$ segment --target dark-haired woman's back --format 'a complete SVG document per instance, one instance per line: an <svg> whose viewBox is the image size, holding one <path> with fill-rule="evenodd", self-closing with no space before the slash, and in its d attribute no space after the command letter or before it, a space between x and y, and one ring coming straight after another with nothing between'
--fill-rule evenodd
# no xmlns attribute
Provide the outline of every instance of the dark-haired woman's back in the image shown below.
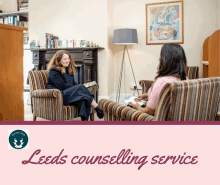
<svg viewBox="0 0 220 185"><path fill-rule="evenodd" d="M189 80L186 76L186 71L187 63L185 54L184 50L181 45L177 44L164 44L161 49L161 51L159 60L160 62L158 68L157 75L154 82L152 86L149 90L148 93L141 95L140 98L144 99L148 98L148 102L146 108L143 108L138 105L140 104L131 104L134 108L146 113L153 115L154 115L156 107L157 104L159 100L159 96L163 88L166 84L183 80Z"/></svg>
<svg viewBox="0 0 220 185"><path fill-rule="evenodd" d="M181 81L181 79L173 76L163 76L165 77L160 77L155 80L152 86L148 91L148 101L147 106L152 109L155 110L156 108L157 102L158 104L160 94L163 88L166 84L174 82ZM187 79L188 81L188 78Z"/></svg>

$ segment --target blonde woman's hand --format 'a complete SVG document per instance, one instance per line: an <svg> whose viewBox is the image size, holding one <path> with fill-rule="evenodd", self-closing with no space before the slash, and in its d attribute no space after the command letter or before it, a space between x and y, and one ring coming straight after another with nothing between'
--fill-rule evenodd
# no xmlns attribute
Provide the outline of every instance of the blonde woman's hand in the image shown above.
<svg viewBox="0 0 220 185"><path fill-rule="evenodd" d="M143 100L147 100L148 98L148 93L144 93L144 94L138 96L138 98L141 98Z"/></svg>

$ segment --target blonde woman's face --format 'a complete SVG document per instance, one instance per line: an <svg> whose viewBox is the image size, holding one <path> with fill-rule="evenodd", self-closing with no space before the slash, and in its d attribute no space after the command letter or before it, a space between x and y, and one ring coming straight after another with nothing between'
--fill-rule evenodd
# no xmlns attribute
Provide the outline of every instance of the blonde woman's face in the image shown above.
<svg viewBox="0 0 220 185"><path fill-rule="evenodd" d="M61 63L63 67L68 67L70 63L70 59L68 54L63 54L62 58L61 59Z"/></svg>

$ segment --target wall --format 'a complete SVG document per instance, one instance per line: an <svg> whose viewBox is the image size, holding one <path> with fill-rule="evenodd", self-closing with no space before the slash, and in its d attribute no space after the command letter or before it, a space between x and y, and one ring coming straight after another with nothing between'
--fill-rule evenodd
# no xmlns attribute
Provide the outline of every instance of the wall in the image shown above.
<svg viewBox="0 0 220 185"><path fill-rule="evenodd" d="M99 52L99 74L100 94L101 98L106 97L112 98L117 91L119 75L123 51L123 45L116 45L112 44L113 30L119 28L137 28L139 44L128 46L129 53L134 70L137 83L141 79L154 80L159 62L158 59L162 45L146 45L146 19L145 4L163 2L167 2L167 0L103 0L87 0L83 1L77 0L73 1L69 0L60 1L56 0L49 0L45 1L41 0L36 1L30 0L29 3L29 32L30 40L36 38L40 40L40 45L45 47L45 33L48 32L58 36L62 39L74 38L79 39L92 40L106 49ZM205 39L215 31L220 28L219 21L219 0L184 0L184 43L182 45L186 53L189 66L200 66L199 76L202 77L202 46ZM129 62L127 55L125 58L125 77L122 82L121 94L132 94L130 87L134 82Z"/></svg>
<svg viewBox="0 0 220 185"><path fill-rule="evenodd" d="M37 0L39 1L29 0L29 32L30 40L35 38L39 40L41 47L45 47L45 32L52 33L57 36L61 39L83 39L92 41L98 44L106 49L100 51L98 56L99 60L99 64L98 68L99 72L98 79L100 86L99 95L103 97L108 95L108 77L107 73L108 69L108 62L107 57L108 53L107 34L107 1L99 0L86 0L82 1L78 0L73 1L71 0L65 0L61 1L57 0Z"/></svg>
<svg viewBox="0 0 220 185"><path fill-rule="evenodd" d="M0 0L0 10L4 11L2 12L5 13L12 12L16 12L17 10L17 0Z"/></svg>
<svg viewBox="0 0 220 185"><path fill-rule="evenodd" d="M153 80L155 78L159 61L159 56L162 45L146 45L146 19L145 4L164 2L168 0L138 0L134 1L128 0L108 0L109 11L108 13L111 18L111 26L108 37L110 41L109 46L111 56L109 59L109 74L113 74L109 78L109 96L117 92L120 66L122 60L123 50L123 45L116 45L112 44L113 30L120 28L132 28L137 29L138 35L138 44L130 46L128 46L130 58L135 72L136 81L143 79ZM187 60L189 66L199 66L199 76L202 77L202 46L205 39L211 34L219 28L219 0L184 0L184 44L182 44L186 54ZM123 80L122 85L121 94L131 94L134 92L130 89L130 85L135 83L134 82L128 58L126 55L125 60L126 63L125 68L125 84ZM109 98L114 100L112 96Z"/></svg>

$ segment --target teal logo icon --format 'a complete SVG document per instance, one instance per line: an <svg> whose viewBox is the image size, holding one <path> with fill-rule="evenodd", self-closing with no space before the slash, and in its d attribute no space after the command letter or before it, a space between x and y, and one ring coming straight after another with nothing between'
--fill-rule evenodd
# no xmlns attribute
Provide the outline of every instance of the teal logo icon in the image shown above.
<svg viewBox="0 0 220 185"><path fill-rule="evenodd" d="M11 146L15 149L23 149L28 143L28 136L24 131L20 130L15 130L10 134L9 138L9 142Z"/></svg>

